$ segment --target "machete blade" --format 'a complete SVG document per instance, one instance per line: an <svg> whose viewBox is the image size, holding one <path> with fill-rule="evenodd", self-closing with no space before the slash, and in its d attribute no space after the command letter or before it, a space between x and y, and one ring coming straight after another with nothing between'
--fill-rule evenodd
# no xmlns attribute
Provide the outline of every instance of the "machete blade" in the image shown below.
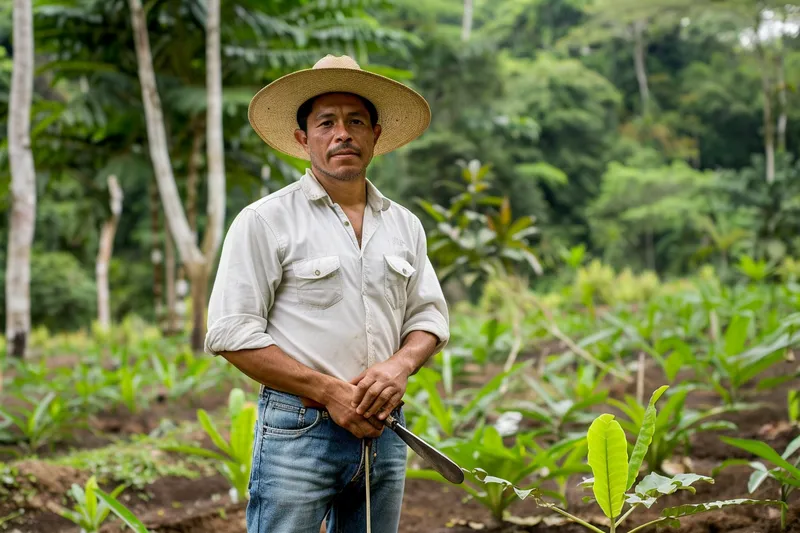
<svg viewBox="0 0 800 533"><path fill-rule="evenodd" d="M383 423L392 430L413 450L427 463L431 466L445 478L452 483L457 484L461 484L465 479L464 473L459 466L445 455L435 448L401 425L395 418L390 415Z"/></svg>

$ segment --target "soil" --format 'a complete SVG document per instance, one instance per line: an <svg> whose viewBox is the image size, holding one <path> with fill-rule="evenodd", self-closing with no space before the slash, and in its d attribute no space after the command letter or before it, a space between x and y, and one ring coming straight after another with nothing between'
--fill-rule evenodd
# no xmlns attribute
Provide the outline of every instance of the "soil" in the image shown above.
<svg viewBox="0 0 800 533"><path fill-rule="evenodd" d="M409 479L406 485L400 533L471 533L475 531L498 533L543 532L574 533L587 531L529 500L516 502L509 510L515 523L494 524L488 512L478 504L465 500L466 492L454 486L425 480ZM148 486L145 498L127 490L121 499L152 531L160 533L229 533L245 531L245 504L231 502L227 483L221 475L193 480L177 477L163 478ZM64 495L72 483L84 483L88 474L66 467L56 467L38 460L25 460L16 464L20 485L12 496L0 501L0 531L19 533L77 533L78 528L53 512L54 505L67 505ZM135 416L122 412L101 414L91 421L95 433L80 434L53 452L62 453L72 447L88 448L103 445L113 438L132 433L148 432L157 427L162 419L195 420L197 407L212 409L226 405L226 393L214 391L198 399L185 398L177 402L154 403L147 411ZM759 393L754 398L765 405L759 409L725 416L738 425L737 437L762 439L780 452L800 430L784 423L787 384L775 391ZM692 533L779 533L779 515L776 508L764 506L737 506L682 519L680 531ZM713 485L698 483L696 495L683 491L665 498L665 504L670 506L736 498L775 498L778 493L777 484L768 480L753 496L746 493L750 470L746 467L733 467L719 472ZM747 454L722 442L718 433L703 433L694 438L691 457L677 459L675 468L685 463L695 472L708 475L722 460L733 457L746 458ZM595 503L587 504L581 500L589 491L577 488L578 477L568 483L568 511L602 528L607 524ZM787 533L800 533L800 490L791 499ZM624 530L657 518L661 506L633 514L627 521ZM658 367L647 369L645 389L648 393L666 382ZM717 404L713 396L698 392L690 395L692 407ZM614 383L610 394L617 398L635 392L634 384ZM119 532L119 523L110 518L102 532ZM2 518L24 507L25 515L3 523ZM776 374L790 370L788 364L774 368Z"/></svg>

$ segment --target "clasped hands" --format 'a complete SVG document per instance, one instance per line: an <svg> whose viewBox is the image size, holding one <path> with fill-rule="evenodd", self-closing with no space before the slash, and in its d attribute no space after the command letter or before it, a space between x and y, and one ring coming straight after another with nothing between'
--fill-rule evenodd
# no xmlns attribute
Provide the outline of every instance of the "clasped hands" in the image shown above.
<svg viewBox="0 0 800 533"><path fill-rule="evenodd" d="M399 406L405 392L410 372L402 360L394 357L374 365L349 382L342 381L337 393L331 396L327 408L334 422L348 430L358 438L378 438L385 427L383 422L392 411Z"/></svg>

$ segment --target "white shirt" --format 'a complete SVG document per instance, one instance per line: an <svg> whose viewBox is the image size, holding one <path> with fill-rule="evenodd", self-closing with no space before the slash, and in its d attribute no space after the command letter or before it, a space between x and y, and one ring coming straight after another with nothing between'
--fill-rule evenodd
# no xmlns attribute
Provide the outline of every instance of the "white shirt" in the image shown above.
<svg viewBox="0 0 800 533"><path fill-rule="evenodd" d="M330 197L309 170L300 180L245 207L233 221L226 235L210 300L205 351L218 356L219 352L262 348L275 344L293 359L320 372L349 381L373 364L386 360L399 349L405 336L418 329L438 336L437 352L449 341L449 316L441 286L427 255L426 236L420 220L407 209L386 198L367 180L367 206L364 213L361 248L346 214Z"/></svg>

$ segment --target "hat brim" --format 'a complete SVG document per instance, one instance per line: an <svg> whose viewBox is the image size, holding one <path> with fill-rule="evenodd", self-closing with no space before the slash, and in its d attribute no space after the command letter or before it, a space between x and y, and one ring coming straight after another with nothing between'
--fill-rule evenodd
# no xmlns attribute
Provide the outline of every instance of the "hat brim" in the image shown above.
<svg viewBox="0 0 800 533"><path fill-rule="evenodd" d="M349 68L322 68L297 71L282 77L263 88L252 98L248 110L248 117L252 127L263 141L277 150L297 158L308 160L309 156L295 138L294 133L297 128L297 110L308 99L325 93L338 92L354 93L367 99L376 107L382 131L374 149L374 155L381 155L406 144L419 136L427 129L431 119L430 107L423 97L409 87L383 76L366 71Z"/></svg>

